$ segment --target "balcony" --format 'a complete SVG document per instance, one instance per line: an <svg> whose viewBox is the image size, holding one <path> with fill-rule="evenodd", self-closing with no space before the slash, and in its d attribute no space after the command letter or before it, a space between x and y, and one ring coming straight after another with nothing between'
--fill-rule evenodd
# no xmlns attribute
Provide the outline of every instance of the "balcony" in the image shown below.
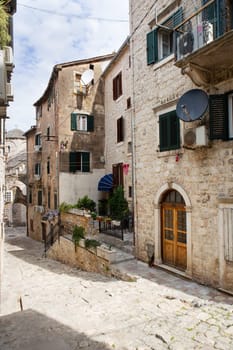
<svg viewBox="0 0 233 350"><path fill-rule="evenodd" d="M211 85L216 85L233 77L233 59L231 53L233 50L233 8L232 1L228 0L213 0L209 1L202 1L207 3L192 13L190 8L190 14L184 19L180 25L175 28L175 50L176 60L175 65L180 68L183 74L187 74L196 85L204 87Z"/></svg>

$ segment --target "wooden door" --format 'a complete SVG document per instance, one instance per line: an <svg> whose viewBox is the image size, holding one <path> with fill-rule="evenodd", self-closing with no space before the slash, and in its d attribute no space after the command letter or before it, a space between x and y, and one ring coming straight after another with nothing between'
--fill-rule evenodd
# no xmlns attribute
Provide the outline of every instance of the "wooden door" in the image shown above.
<svg viewBox="0 0 233 350"><path fill-rule="evenodd" d="M169 265L173 266L179 269L185 270L187 266L187 258L186 235L186 213L185 209L183 205L174 204L170 203L163 203L162 206L162 253L163 263Z"/></svg>

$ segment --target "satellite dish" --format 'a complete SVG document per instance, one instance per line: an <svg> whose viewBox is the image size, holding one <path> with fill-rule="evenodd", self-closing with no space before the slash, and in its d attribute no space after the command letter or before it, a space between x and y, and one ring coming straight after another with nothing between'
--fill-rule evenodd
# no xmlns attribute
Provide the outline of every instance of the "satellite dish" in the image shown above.
<svg viewBox="0 0 233 350"><path fill-rule="evenodd" d="M94 71L91 69L89 69L85 71L84 72L81 77L81 80L84 85L88 85L92 80L94 76Z"/></svg>
<svg viewBox="0 0 233 350"><path fill-rule="evenodd" d="M176 107L176 111L178 118L186 122L191 122L195 120L199 119L203 116L207 109L208 105L208 95L203 90L199 89L192 89L187 92L183 95L181 97L178 102Z"/></svg>

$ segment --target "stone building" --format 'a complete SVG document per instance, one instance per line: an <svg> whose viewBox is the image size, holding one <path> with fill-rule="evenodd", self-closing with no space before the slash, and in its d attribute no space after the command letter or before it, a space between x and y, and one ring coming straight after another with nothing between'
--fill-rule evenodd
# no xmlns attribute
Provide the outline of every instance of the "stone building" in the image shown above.
<svg viewBox="0 0 233 350"><path fill-rule="evenodd" d="M13 16L16 11L16 0L3 0L0 4L1 13L2 19L1 17L2 22L0 40L0 286L1 284L1 275L3 266L2 259L3 255L4 235L4 210L5 188L5 125L7 117L7 109L9 105L9 102L13 101L13 92L11 80L12 73L14 68L13 59ZM8 42L4 42L9 33L9 38ZM7 14L6 21L4 21L4 16L5 12Z"/></svg>
<svg viewBox="0 0 233 350"><path fill-rule="evenodd" d="M23 135L23 131L18 129L14 129L7 132L6 137L6 180L5 203L5 207L4 212L5 222L9 225L21 226L26 224L26 170L27 172L26 164L27 160L26 147L26 139Z"/></svg>
<svg viewBox="0 0 233 350"><path fill-rule="evenodd" d="M132 146L131 123L131 100L132 96L131 87L131 70L129 42L129 38L127 38L104 72L102 77L104 81L104 100L105 122L105 168L106 174L113 174L113 185L116 187L121 185L124 189L125 198L128 200L129 208L133 212L132 199Z"/></svg>
<svg viewBox="0 0 233 350"><path fill-rule="evenodd" d="M103 81L99 78L114 54L100 56L56 65L53 69L48 85L43 95L34 105L36 109L36 125L26 132L28 153L32 155L28 160L28 232L30 236L40 240L45 237L49 229L47 223L41 223L41 218L49 211L56 211L60 204L64 202L71 204L77 203L78 199L86 195L97 203L102 194L97 190L98 182L105 172L103 159L104 155L104 110Z"/></svg>
<svg viewBox="0 0 233 350"><path fill-rule="evenodd" d="M233 127L232 96L233 84L232 57L229 53L233 47L232 19L233 15L232 2L226 0L204 1L196 1L194 9L193 1L171 0L130 0L130 17L133 100L133 118L135 169L134 187L136 192L135 209L136 249L138 258L194 279L202 283L233 291L233 179L232 174L233 152ZM200 107L201 111L195 114L195 107ZM183 97L186 102L179 105ZM193 111L196 117L191 119ZM184 120L180 117L185 113ZM203 101L198 98L203 95Z"/></svg>

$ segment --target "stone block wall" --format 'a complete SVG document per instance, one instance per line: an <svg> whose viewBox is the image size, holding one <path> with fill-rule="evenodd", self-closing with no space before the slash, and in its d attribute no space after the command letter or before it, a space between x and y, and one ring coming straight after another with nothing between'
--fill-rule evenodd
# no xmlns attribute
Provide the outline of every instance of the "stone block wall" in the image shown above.
<svg viewBox="0 0 233 350"><path fill-rule="evenodd" d="M187 76L181 74L180 70L174 64L176 58L172 55L152 65L147 65L146 52L146 35L152 29L151 22L153 22L155 6L158 18L162 13L165 19L170 5L186 5L181 1L171 1L131 0L130 5L130 17L132 37L131 42L131 56L133 60L132 74L135 91L133 125L135 133L135 157L136 161L135 176L136 202L136 249L138 258L144 261L148 260L147 244L155 246L155 251L161 250L161 229L160 225L161 217L160 209L163 189L164 193L171 188L179 188L190 204L188 210L190 214L190 225L188 258L190 265L189 275L199 282L233 290L232 280L233 264L223 259L220 265L220 257L224 239L219 233L219 205L223 199L233 203L233 179L232 175L233 141L209 141L208 146L191 150L183 147L183 135L184 123L180 120L181 144L180 149L166 152L159 152L159 115L176 109L176 105L180 97L187 91L193 88L197 88ZM218 87L218 91L212 86L206 94L223 93L233 90L233 81L229 79ZM137 29L138 24L143 17L141 24ZM208 115L206 123L208 133ZM158 198L158 193L162 194Z"/></svg>

